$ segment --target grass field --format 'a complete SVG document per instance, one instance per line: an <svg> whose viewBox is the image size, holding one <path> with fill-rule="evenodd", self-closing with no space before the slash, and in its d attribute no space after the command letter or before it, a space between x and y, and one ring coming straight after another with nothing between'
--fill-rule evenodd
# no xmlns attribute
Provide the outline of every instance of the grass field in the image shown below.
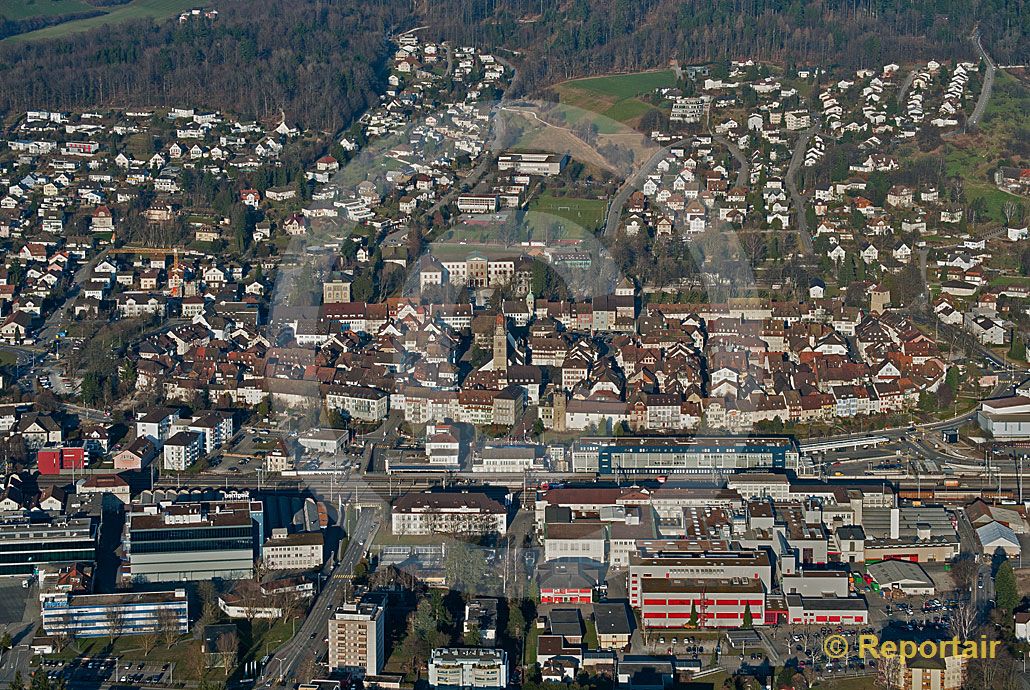
<svg viewBox="0 0 1030 690"><path fill-rule="evenodd" d="M964 193L967 201L971 203L975 199L983 197L986 202L990 220L999 224L1005 222L1003 208L1006 203L1011 201L1025 204L1025 201L1014 195L1010 194L987 183L977 183L967 180Z"/></svg>
<svg viewBox="0 0 1030 690"><path fill-rule="evenodd" d="M98 9L81 0L0 0L0 15L12 20L20 20L38 17L45 17L90 11Z"/></svg>
<svg viewBox="0 0 1030 690"><path fill-rule="evenodd" d="M152 19L159 20L169 18L197 5L196 0L134 0L129 4L113 7L104 15L72 21L21 34L4 39L7 43L58 38L110 24L136 19ZM88 5L78 0L35 0L36 5L55 4L71 6L84 5L89 9ZM20 0L0 0L4 9L9 5L16 5ZM42 16L43 12L29 13L22 17ZM51 14L63 14L63 11Z"/></svg>
<svg viewBox="0 0 1030 690"><path fill-rule="evenodd" d="M675 74L670 70L592 77L574 80L558 85L564 89L574 89L614 97L619 100L646 93L661 87L670 87L675 85Z"/></svg>
<svg viewBox="0 0 1030 690"><path fill-rule="evenodd" d="M529 207L531 223L533 213L542 214L541 221L549 223L555 221L555 217L568 221L566 228L569 233L568 237L573 238L572 232L577 228L593 231L603 222L606 208L606 201L598 199L568 198L555 197L548 194L544 194L536 199Z"/></svg>
<svg viewBox="0 0 1030 690"><path fill-rule="evenodd" d="M576 114L576 109L597 114L616 122L625 124L635 121L652 106L637 97L661 87L675 86L675 74L670 70L585 78L562 83L555 87L562 104L573 107L565 111L568 122L574 122L583 117L582 113ZM599 131L606 134L618 127L612 124L604 125L599 122Z"/></svg>

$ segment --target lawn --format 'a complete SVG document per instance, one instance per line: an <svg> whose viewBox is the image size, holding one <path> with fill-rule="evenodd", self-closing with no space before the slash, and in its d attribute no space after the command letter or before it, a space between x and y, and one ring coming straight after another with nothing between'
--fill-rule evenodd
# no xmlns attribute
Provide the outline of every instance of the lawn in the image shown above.
<svg viewBox="0 0 1030 690"><path fill-rule="evenodd" d="M581 230L586 230L591 232L600 226L604 219L606 208L606 201L599 199L571 198L556 197L549 194L544 194L537 198L529 207L530 214L528 220L533 223L533 213L539 214L535 226L542 222L548 225L555 221L554 217L569 221L571 225L566 226L566 237L572 239L576 235L582 236Z"/></svg>
<svg viewBox="0 0 1030 690"><path fill-rule="evenodd" d="M675 85L675 73L671 70L592 77L574 80L558 85L563 89L572 89L616 97L618 99L628 98L652 91L657 88L666 87L671 87Z"/></svg>
<svg viewBox="0 0 1030 690"><path fill-rule="evenodd" d="M41 17L47 17L93 11L97 9L83 0L0 0L0 15L12 20L20 20Z"/></svg>
<svg viewBox="0 0 1030 690"><path fill-rule="evenodd" d="M975 183L967 178L964 194L969 203L980 197L984 198L987 205L988 217L995 223L1005 223L1003 208L1007 202L1026 203L1022 199L986 183Z"/></svg>
<svg viewBox="0 0 1030 690"><path fill-rule="evenodd" d="M1030 89L1016 78L1003 70L999 70L996 74L995 85L989 102L986 108L982 128L988 130L1001 129L1007 134L1015 132L1018 127L1024 127L1030 125Z"/></svg>
<svg viewBox="0 0 1030 690"><path fill-rule="evenodd" d="M15 354L11 352L7 351L0 351L0 366L13 366L17 363L17 358Z"/></svg>
<svg viewBox="0 0 1030 690"><path fill-rule="evenodd" d="M659 88L676 86L675 74L670 70L585 78L558 84L555 88L562 104L570 107L565 109L566 120L572 124L585 117L584 110L608 118L609 122L597 121L599 133L610 133L619 129L615 123L627 124L636 120L652 106L638 97Z"/></svg>
<svg viewBox="0 0 1030 690"><path fill-rule="evenodd" d="M104 15L67 22L3 39L10 42L16 42L58 38L99 27L104 25L136 19L164 19L178 14L183 11L197 6L196 0L135 0L129 4L113 7ZM73 0L56 0L59 4L76 5L85 5L86 3ZM0 0L5 6L17 4L21 0ZM38 5L55 2L55 0L35 0ZM25 16L36 16L31 13Z"/></svg>

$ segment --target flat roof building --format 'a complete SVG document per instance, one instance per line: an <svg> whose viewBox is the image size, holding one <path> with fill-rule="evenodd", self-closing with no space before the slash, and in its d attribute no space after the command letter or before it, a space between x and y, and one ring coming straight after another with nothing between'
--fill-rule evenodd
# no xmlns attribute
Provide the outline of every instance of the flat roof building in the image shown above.
<svg viewBox="0 0 1030 690"><path fill-rule="evenodd" d="M184 588L172 591L105 594L89 594L79 595L64 593L48 596L42 604L41 611L43 630L46 635L76 637L106 637L152 633L157 633L172 628L181 633L189 632L188 600Z"/></svg>
<svg viewBox="0 0 1030 690"><path fill-rule="evenodd" d="M92 563L95 559L96 537L94 522L90 517L72 518L58 518L48 522L32 522L26 518L20 516L0 521L0 575L32 575L41 566L67 565L82 562Z"/></svg>
<svg viewBox="0 0 1030 690"><path fill-rule="evenodd" d="M356 672L366 676L378 675L382 670L385 660L385 608L381 598L366 595L353 602L346 603L339 607L328 621L328 659L330 669Z"/></svg>
<svg viewBox="0 0 1030 690"><path fill-rule="evenodd" d="M505 688L508 683L507 655L503 649L464 648L437 648L432 651L429 664L429 685L436 690L455 690L467 688Z"/></svg>
<svg viewBox="0 0 1030 690"><path fill-rule="evenodd" d="M129 572L133 580L143 582L193 581L218 578L229 579L244 579L252 576L259 545L263 542L262 505L260 501L242 500L238 501L212 501L130 506L125 525L125 553L129 560Z"/></svg>

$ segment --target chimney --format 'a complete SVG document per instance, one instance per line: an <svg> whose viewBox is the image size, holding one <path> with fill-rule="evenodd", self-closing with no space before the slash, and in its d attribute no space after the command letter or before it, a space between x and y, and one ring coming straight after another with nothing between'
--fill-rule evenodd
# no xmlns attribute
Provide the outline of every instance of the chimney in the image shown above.
<svg viewBox="0 0 1030 690"><path fill-rule="evenodd" d="M898 539L900 534L900 510L897 506L891 509L890 520L890 539Z"/></svg>

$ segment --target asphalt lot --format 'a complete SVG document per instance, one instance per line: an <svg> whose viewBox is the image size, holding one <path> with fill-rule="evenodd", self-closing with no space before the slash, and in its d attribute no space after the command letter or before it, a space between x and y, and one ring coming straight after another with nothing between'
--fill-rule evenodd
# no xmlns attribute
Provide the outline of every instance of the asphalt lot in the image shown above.
<svg viewBox="0 0 1030 690"><path fill-rule="evenodd" d="M55 660L43 660L40 667L52 681L62 677L68 685L79 684L125 683L139 686L147 684L165 685L174 681L174 664L154 664L136 661L128 662L116 657L89 657L66 662Z"/></svg>
<svg viewBox="0 0 1030 690"><path fill-rule="evenodd" d="M12 577L0 580L0 624L5 626L22 622L26 607L31 590L22 587L23 577Z"/></svg>

